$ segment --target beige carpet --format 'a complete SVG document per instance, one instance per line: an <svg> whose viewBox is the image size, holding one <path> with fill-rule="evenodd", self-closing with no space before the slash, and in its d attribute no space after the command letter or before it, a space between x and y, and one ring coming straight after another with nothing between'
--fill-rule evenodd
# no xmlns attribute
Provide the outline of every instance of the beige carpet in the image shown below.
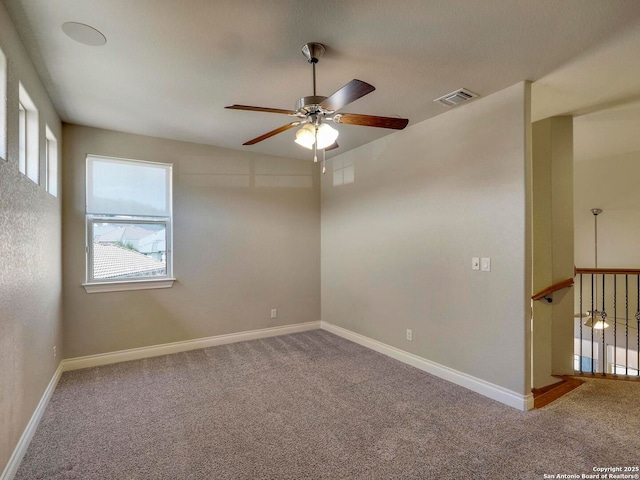
<svg viewBox="0 0 640 480"><path fill-rule="evenodd" d="M589 474L596 467L640 465L640 383L592 380L541 410L523 413L321 330L64 373L17 474L16 479L464 479L542 479L544 474Z"/></svg>

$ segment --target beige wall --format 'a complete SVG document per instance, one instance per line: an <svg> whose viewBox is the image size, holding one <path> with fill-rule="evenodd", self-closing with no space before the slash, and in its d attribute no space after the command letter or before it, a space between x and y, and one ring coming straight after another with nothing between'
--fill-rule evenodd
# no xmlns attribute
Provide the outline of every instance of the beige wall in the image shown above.
<svg viewBox="0 0 640 480"><path fill-rule="evenodd" d="M583 160L576 159L574 170L575 203L574 207L575 221L575 262L577 267L594 267L594 217L590 210L594 208L600 208L604 210L598 217L598 267L603 268L640 268L640 249L637 242L640 237L640 190L637 184L640 177L640 150L613 155L606 155L598 158Z"/></svg>
<svg viewBox="0 0 640 480"><path fill-rule="evenodd" d="M640 268L640 250L637 245L640 234L640 190L637 185L640 174L640 103L619 106L575 118L574 123L575 156L574 173L575 261L577 267L594 267L594 217L590 210L599 207L604 211L598 215L598 267L603 268ZM609 328L605 329L605 344L626 347L626 316L630 319L628 325L630 358L635 359L637 332L635 317L637 282L636 276L628 276L629 310L625 309L625 277L617 277L617 294L615 307L613 292L613 276L606 276L605 283L607 293L604 309L608 314ZM583 279L582 309L580 306L580 276L576 277L574 312L602 309L601 291L603 278L598 275L595 304L591 298L591 276L585 275ZM582 325L582 337L585 342L583 356L591 357L591 341L593 332L595 356L599 358L598 372L602 367L602 331L594 331ZM574 333L576 338L580 338L580 322L574 321ZM622 365L624 356L617 356L616 362ZM606 363L612 363L614 359L607 355ZM617 325L613 323L613 316L618 316ZM576 353L580 353L578 339ZM635 361L628 365L634 367Z"/></svg>
<svg viewBox="0 0 640 480"><path fill-rule="evenodd" d="M455 109L337 157L333 165L354 164L355 182L334 187L331 174L322 178L322 310L323 320L524 395L529 393L529 357L530 279L528 195L529 131L529 84L522 83ZM492 272L471 271L471 258L491 256ZM413 329L413 342L405 340L405 329Z"/></svg>
<svg viewBox="0 0 640 480"><path fill-rule="evenodd" d="M573 277L573 117L566 116L547 119L533 123L533 202L535 206L533 213L533 291L538 292L556 283ZM573 369L573 289L569 288L553 293L551 304L543 300L533 303L533 388L541 388L559 381L551 374L570 374Z"/></svg>
<svg viewBox="0 0 640 480"><path fill-rule="evenodd" d="M604 212L598 216L598 266L604 268L640 268L640 250L637 245L640 234L640 191L637 180L640 172L640 101L634 101L574 118L575 181L574 186L575 242L575 262L578 267L592 267L594 263L594 220L591 208L601 208Z"/></svg>
<svg viewBox="0 0 640 480"><path fill-rule="evenodd" d="M72 125L64 125L63 155L66 166L63 187L65 191L63 236L65 323L65 341L67 358L243 331L320 320L320 227L319 170L312 162L282 158ZM170 163L174 164L174 275L178 281L169 289L87 294L81 285L85 280L85 158L87 153ZM270 308L278 308L277 319L270 319Z"/></svg>
<svg viewBox="0 0 640 480"><path fill-rule="evenodd" d="M61 249L60 200L48 194L43 185L37 185L18 171L18 83L22 82L39 110L41 179L44 165L44 124L48 125L57 138L61 139L60 122L15 30L4 4L0 2L0 47L7 58L8 75L7 102L8 124L8 158L0 158L0 473L4 469L18 441L53 375L62 356ZM53 345L58 349L57 360L53 356Z"/></svg>

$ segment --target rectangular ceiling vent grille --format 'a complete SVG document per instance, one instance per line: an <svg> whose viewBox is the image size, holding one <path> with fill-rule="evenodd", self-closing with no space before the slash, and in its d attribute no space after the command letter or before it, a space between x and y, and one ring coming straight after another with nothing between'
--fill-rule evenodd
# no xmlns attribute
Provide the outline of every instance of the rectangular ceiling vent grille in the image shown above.
<svg viewBox="0 0 640 480"><path fill-rule="evenodd" d="M460 104L468 101L479 96L479 95L472 92L466 89L462 88L455 91L445 95L433 101L448 107L456 106Z"/></svg>

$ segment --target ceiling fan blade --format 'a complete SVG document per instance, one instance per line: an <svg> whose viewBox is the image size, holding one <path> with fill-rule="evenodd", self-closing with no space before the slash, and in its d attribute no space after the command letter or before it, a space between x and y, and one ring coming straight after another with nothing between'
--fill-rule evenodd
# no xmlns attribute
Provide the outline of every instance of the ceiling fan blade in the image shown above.
<svg viewBox="0 0 640 480"><path fill-rule="evenodd" d="M224 108L229 109L256 111L270 113L284 114L289 115L296 115L296 111L288 110L271 108L263 107L259 107L243 105L232 105Z"/></svg>
<svg viewBox="0 0 640 480"><path fill-rule="evenodd" d="M409 119L366 115L359 114L341 113L334 116L335 123L385 128L401 130L407 126Z"/></svg>
<svg viewBox="0 0 640 480"><path fill-rule="evenodd" d="M354 79L348 83L322 102L319 104L326 110L336 111L342 108L352 102L375 90L374 86L360 80Z"/></svg>
<svg viewBox="0 0 640 480"><path fill-rule="evenodd" d="M296 121L278 128L246 142L242 145L253 145L266 139L295 127L299 125L302 122Z"/></svg>
<svg viewBox="0 0 640 480"><path fill-rule="evenodd" d="M335 142L324 149L326 150L324 151L328 151L333 150L339 148L339 146L337 142Z"/></svg>

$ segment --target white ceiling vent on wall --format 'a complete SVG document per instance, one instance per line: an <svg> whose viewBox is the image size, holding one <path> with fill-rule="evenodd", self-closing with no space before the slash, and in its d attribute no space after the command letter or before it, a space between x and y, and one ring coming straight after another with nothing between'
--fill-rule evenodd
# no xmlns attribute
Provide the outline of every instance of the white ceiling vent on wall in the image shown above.
<svg viewBox="0 0 640 480"><path fill-rule="evenodd" d="M479 95L472 92L466 89L462 88L457 90L434 100L436 102L449 107L456 106L460 104L468 101L479 96Z"/></svg>

